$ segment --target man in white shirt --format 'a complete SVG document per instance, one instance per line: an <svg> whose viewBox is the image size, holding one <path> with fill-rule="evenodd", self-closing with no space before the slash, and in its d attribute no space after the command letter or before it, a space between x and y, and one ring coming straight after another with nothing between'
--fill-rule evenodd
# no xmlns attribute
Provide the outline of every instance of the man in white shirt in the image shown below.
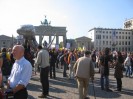
<svg viewBox="0 0 133 99"><path fill-rule="evenodd" d="M28 97L28 93L26 87L29 82L30 79L32 74L32 66L30 62L24 58L24 47L21 45L16 45L13 47L12 54L13 52L13 57L16 59L14 64L13 65L11 73L8 79L8 88L11 88L13 92L14 96L14 99L27 99Z"/></svg>

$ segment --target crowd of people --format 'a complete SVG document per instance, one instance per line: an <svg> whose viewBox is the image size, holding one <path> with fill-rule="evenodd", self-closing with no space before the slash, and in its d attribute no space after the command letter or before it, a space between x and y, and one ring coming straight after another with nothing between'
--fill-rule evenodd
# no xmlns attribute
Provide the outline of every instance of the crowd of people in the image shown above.
<svg viewBox="0 0 133 99"><path fill-rule="evenodd" d="M63 71L62 76L71 79L76 79L78 85L79 95L79 99L87 99L88 87L90 79L93 81L95 72L94 73L94 68L99 68L100 80L101 90L104 90L108 92L112 91L109 87L109 71L110 67L115 69L114 70L114 77L116 78L117 86L116 91L121 91L122 89L122 84L123 72L125 72L125 77L132 77L133 71L133 53L125 53L118 51L113 51L113 52L108 48L103 49L105 50L99 51L94 50L92 51L88 51L70 50L66 49L60 50L56 50L55 48L49 49L43 48L40 44L36 49L32 49L30 46L16 45L12 48L2 48L0 56L0 84L1 90L6 84L8 91L10 88L13 94L14 98L15 99L27 99L28 95L26 87L29 82L33 72L39 71L40 73L40 80L42 87L42 94L37 97L42 98L46 98L49 94L49 76L51 80L52 79L56 79L56 68L59 69L63 69ZM33 71L33 67L34 68L36 69ZM68 75L67 71L69 71Z"/></svg>

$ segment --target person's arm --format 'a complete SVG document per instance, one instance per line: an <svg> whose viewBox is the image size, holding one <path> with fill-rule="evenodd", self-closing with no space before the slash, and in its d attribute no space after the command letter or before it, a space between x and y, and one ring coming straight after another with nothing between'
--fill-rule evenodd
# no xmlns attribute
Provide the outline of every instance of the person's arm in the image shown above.
<svg viewBox="0 0 133 99"><path fill-rule="evenodd" d="M10 80L8 78L7 86L7 90L10 86Z"/></svg>
<svg viewBox="0 0 133 99"><path fill-rule="evenodd" d="M2 56L0 59L0 68L2 68L3 60Z"/></svg>
<svg viewBox="0 0 133 99"><path fill-rule="evenodd" d="M127 57L124 62L124 66L125 64L126 66L127 62L128 57Z"/></svg>
<svg viewBox="0 0 133 99"><path fill-rule="evenodd" d="M40 52L39 52L35 61L35 65L36 67L40 65L41 63L41 59L42 61L41 57L42 59L41 54Z"/></svg>
<svg viewBox="0 0 133 99"><path fill-rule="evenodd" d="M20 84L18 85L13 89L12 90L12 91L14 94L20 90L25 88L25 86ZM10 87L10 80L8 80L7 87L8 90Z"/></svg>
<svg viewBox="0 0 133 99"><path fill-rule="evenodd" d="M75 74L77 69L78 60L77 60L74 65L73 68Z"/></svg>
<svg viewBox="0 0 133 99"><path fill-rule="evenodd" d="M13 89L13 93L15 93L19 91L20 90L24 89L26 87L23 85L19 84Z"/></svg>
<svg viewBox="0 0 133 99"><path fill-rule="evenodd" d="M13 87L12 91L14 94L20 90L25 88L25 86L20 84L18 84L14 89ZM8 90L10 87L10 81L8 79L7 88Z"/></svg>
<svg viewBox="0 0 133 99"><path fill-rule="evenodd" d="M2 72L0 67L0 88L2 84Z"/></svg>

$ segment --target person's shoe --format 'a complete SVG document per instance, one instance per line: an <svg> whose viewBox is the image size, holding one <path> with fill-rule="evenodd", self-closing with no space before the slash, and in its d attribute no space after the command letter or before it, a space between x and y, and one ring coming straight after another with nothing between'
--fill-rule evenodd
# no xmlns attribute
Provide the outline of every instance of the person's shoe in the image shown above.
<svg viewBox="0 0 133 99"><path fill-rule="evenodd" d="M91 99L89 97L85 97L84 99Z"/></svg>
<svg viewBox="0 0 133 99"><path fill-rule="evenodd" d="M110 89L106 89L107 92L112 92L112 90Z"/></svg>
<svg viewBox="0 0 133 99"><path fill-rule="evenodd" d="M47 98L47 96L42 94L39 96L37 97L39 98Z"/></svg>
<svg viewBox="0 0 133 99"><path fill-rule="evenodd" d="M46 96L50 96L48 93Z"/></svg>
<svg viewBox="0 0 133 99"><path fill-rule="evenodd" d="M121 90L117 89L115 91L121 92Z"/></svg>
<svg viewBox="0 0 133 99"><path fill-rule="evenodd" d="M113 91L118 91L118 89L117 89Z"/></svg>

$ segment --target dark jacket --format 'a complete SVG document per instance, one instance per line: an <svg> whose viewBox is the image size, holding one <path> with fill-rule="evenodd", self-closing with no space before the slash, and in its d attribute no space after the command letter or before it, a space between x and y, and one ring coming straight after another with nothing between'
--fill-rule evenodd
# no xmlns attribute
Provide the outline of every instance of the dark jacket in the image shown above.
<svg viewBox="0 0 133 99"><path fill-rule="evenodd" d="M103 67L104 65L104 69L103 74L105 76L109 76L109 69L108 62L110 61L111 63L112 59L110 58L113 58L109 55L105 55L101 56L100 60L102 64Z"/></svg>
<svg viewBox="0 0 133 99"><path fill-rule="evenodd" d="M123 64L124 60L123 57L119 57L116 61L115 68L114 77L117 78L122 78L123 76L123 68L124 68Z"/></svg>

